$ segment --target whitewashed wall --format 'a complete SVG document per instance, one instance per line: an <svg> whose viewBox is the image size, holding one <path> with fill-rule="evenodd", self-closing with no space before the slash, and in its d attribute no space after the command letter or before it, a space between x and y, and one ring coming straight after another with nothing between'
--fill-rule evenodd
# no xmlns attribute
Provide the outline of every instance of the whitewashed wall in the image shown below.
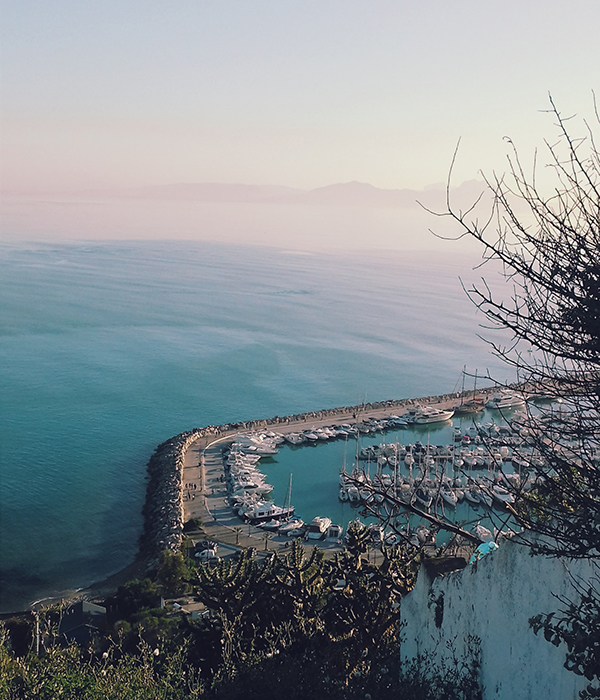
<svg viewBox="0 0 600 700"><path fill-rule="evenodd" d="M589 580L593 567L587 562L565 562L543 557L531 557L528 548L513 542L503 542L499 549L481 559L476 565L433 580L422 567L415 589L402 600L401 617L406 624L402 631L401 658L404 663L426 653L433 654L436 667L444 659L450 662L453 649L458 656L465 654L469 635L480 637L481 665L480 679L484 689L484 700L575 700L587 681L563 668L566 652L564 644L557 648L545 640L542 633L535 636L528 623L529 618L539 613L557 610L561 606L552 594L574 597L568 571ZM442 595L444 600L441 626L436 626L436 603Z"/></svg>

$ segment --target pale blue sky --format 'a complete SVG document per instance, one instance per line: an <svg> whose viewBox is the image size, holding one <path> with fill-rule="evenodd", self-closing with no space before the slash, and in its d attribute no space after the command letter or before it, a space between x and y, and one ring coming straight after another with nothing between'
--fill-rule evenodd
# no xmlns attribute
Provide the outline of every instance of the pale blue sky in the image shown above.
<svg viewBox="0 0 600 700"><path fill-rule="evenodd" d="M506 150L501 137L511 135L527 155L545 138L553 138L552 120L538 111L547 108L549 90L563 111L592 118L592 89L600 90L600 1L507 0L503 2L432 0L417 2L297 0L193 1L72 0L1 2L3 187L15 191L58 190L109 185L128 186L185 182L237 182L310 188L358 179L385 188L420 187L444 180L457 139L463 137L455 178L459 181L475 178L479 169L503 169Z"/></svg>

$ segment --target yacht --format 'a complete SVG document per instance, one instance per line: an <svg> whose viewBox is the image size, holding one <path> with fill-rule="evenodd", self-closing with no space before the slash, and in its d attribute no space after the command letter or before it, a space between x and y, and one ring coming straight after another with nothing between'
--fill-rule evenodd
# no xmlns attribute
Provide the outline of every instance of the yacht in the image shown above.
<svg viewBox="0 0 600 700"><path fill-rule="evenodd" d="M299 518L295 518L287 522L287 523L280 525L279 530L278 528L279 533L287 535L290 531L299 530L305 527L304 521Z"/></svg>
<svg viewBox="0 0 600 700"><path fill-rule="evenodd" d="M450 419L454 414L454 409L443 409L430 406L425 406L414 410L409 419L414 424L420 425L446 421Z"/></svg>
<svg viewBox="0 0 600 700"><path fill-rule="evenodd" d="M504 410L516 408L525 405L525 399L513 393L507 392L502 392L494 395L486 404L486 408L500 410Z"/></svg>
<svg viewBox="0 0 600 700"><path fill-rule="evenodd" d="M250 509L243 512L245 519L252 523L265 522L265 521L277 519L281 521L293 516L294 512L294 506L284 507L278 506L271 502L267 502L258 504Z"/></svg>
<svg viewBox="0 0 600 700"><path fill-rule="evenodd" d="M432 503L432 496L430 492L425 488L420 486L415 489L413 495L414 499L419 503L426 508L430 507Z"/></svg>
<svg viewBox="0 0 600 700"><path fill-rule="evenodd" d="M332 522L329 518L325 517L321 517L317 516L311 522L308 527L307 534L308 539L322 539L326 534Z"/></svg>

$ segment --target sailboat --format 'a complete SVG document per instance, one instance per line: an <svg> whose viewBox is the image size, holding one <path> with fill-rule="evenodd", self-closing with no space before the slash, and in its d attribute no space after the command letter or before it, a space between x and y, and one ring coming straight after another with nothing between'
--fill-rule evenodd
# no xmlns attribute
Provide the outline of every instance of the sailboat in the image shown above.
<svg viewBox="0 0 600 700"><path fill-rule="evenodd" d="M459 416L467 416L476 414L484 409L484 405L482 401L476 397L477 370L475 370L474 385L473 396L471 400L465 402L464 391L464 382L466 370L466 364L463 369L463 379L461 397L461 403L454 408L454 415Z"/></svg>

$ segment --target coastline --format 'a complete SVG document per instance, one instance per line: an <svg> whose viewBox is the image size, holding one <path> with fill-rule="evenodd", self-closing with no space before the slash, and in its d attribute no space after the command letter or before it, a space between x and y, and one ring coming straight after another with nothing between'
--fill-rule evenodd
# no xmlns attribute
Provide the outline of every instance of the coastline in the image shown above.
<svg viewBox="0 0 600 700"><path fill-rule="evenodd" d="M401 415L416 405L427 405L445 408L454 405L458 399L467 399L476 394L472 389L464 392L429 396L413 399L408 398L326 409L297 414L211 426L182 432L158 445L148 462L148 482L143 510L144 523L137 555L129 565L99 581L75 591L65 591L63 595L46 598L30 603L24 611L2 614L3 619L18 614L25 614L39 606L78 600L99 600L115 591L119 586L134 578L142 578L156 565L160 553L166 548L176 552L184 537L183 529L185 522L193 518L203 520L200 532L208 538L228 546L243 547L260 545L265 539L262 530L249 528L247 535L235 531L234 526L241 524L234 517L228 505L224 502L225 488L218 475L222 472L222 461L214 459L221 449L205 452L219 443L231 440L239 433L258 429L291 432L320 427L336 421L340 423L381 417L394 413ZM477 395L486 396L501 388L493 385L476 391ZM184 498L187 490L193 492L194 498Z"/></svg>

